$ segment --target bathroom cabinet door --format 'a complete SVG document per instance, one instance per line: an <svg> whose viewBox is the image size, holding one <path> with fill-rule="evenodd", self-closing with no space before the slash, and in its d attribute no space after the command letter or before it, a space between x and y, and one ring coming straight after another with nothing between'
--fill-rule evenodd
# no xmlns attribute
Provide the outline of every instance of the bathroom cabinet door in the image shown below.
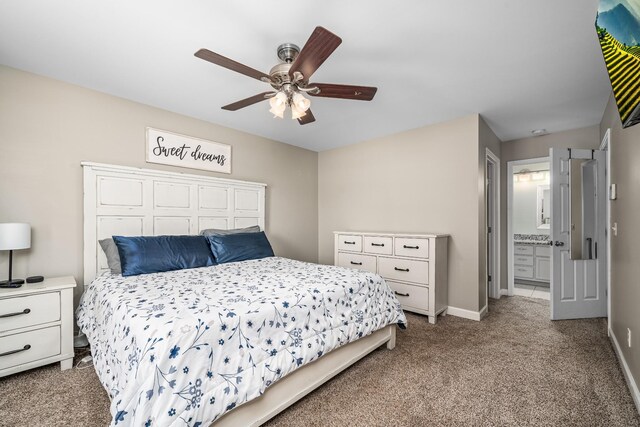
<svg viewBox="0 0 640 427"><path fill-rule="evenodd" d="M542 257L535 257L535 263L536 261L535 270L535 276L536 280L544 281L549 282L550 278L551 267L550 258Z"/></svg>

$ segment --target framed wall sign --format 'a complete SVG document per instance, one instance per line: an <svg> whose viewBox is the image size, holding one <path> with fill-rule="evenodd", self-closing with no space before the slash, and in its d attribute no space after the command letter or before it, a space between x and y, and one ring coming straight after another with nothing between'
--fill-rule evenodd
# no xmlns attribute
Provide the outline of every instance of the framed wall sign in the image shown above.
<svg viewBox="0 0 640 427"><path fill-rule="evenodd" d="M153 163L219 172L231 174L231 145L224 144L178 134L148 127L146 131L146 159L147 163Z"/></svg>

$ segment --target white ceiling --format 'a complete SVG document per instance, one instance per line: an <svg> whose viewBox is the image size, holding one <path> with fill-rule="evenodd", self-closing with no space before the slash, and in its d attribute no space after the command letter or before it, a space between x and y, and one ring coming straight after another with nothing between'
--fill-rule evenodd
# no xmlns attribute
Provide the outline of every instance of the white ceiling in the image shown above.
<svg viewBox="0 0 640 427"><path fill-rule="evenodd" d="M202 0L179 1L161 0L1 0L0 5L0 63L197 118L310 149L320 151L476 113L482 114L500 139L507 140L529 136L532 129L543 128L553 132L598 124L611 91L594 28L598 0L545 0L525 1L503 0L310 1L242 0L224 1ZM378 93L372 102L312 98L312 108L317 122L303 126L290 119L273 119L265 102L234 112L220 110L221 106L269 89L266 84L195 58L192 54L202 46L266 73L277 62L276 47L285 41L303 45L315 26L323 26L343 38L343 43L315 74L313 81L378 86Z"/></svg>

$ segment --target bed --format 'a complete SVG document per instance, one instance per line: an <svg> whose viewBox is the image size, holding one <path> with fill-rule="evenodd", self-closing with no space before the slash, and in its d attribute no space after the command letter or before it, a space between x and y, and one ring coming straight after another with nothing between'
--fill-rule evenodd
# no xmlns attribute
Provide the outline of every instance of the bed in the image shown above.
<svg viewBox="0 0 640 427"><path fill-rule="evenodd" d="M229 228L257 225L264 227L264 184L89 163L84 163L85 201L85 291L77 313L79 325L90 341L96 370L111 399L112 425L181 425L190 426L259 425L380 346L394 347L396 325L407 323L398 301L381 278L375 274L275 257L190 269L128 277L110 274L104 256L98 248L98 240L111 235L197 234L198 230L210 227Z"/></svg>

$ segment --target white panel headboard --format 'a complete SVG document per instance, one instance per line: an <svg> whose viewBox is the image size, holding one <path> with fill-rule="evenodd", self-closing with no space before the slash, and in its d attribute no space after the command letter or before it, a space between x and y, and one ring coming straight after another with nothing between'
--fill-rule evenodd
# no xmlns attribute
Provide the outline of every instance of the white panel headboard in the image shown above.
<svg viewBox="0 0 640 427"><path fill-rule="evenodd" d="M265 229L265 192L266 184L213 177L93 163L83 162L84 186L84 282L86 286L99 274L108 269L106 258L97 241L115 235L194 235L207 228L231 229L257 225Z"/></svg>

